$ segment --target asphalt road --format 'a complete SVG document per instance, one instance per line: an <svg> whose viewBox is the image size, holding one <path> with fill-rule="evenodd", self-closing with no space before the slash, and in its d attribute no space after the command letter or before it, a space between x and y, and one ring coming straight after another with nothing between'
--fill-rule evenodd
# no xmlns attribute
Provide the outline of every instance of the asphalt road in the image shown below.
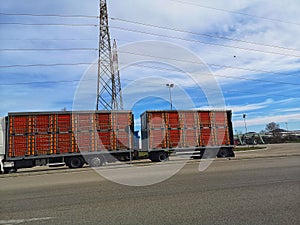
<svg viewBox="0 0 300 225"><path fill-rule="evenodd" d="M31 171L10 175L0 175L0 224L121 224L300 224L300 156L293 154L283 156L265 155L267 150L255 153L256 157L242 156L231 160L223 159L213 161L206 171L199 172L199 160L189 161L181 171L164 182L148 186L139 187L125 186L108 181L93 170L89 168L74 170L59 169L39 172ZM178 160L163 165L161 173L165 173L170 166L180 163ZM115 170L115 167L103 167L103 171ZM141 176L141 174L131 174L129 178ZM123 175L124 179L128 178Z"/></svg>

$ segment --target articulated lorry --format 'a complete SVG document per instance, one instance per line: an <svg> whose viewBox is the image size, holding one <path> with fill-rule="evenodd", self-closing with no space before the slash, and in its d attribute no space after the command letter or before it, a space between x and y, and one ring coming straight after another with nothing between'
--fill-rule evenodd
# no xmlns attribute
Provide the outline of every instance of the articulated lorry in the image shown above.
<svg viewBox="0 0 300 225"><path fill-rule="evenodd" d="M134 130L134 119L132 111L86 111L68 112L62 111L56 112L8 113L7 117L0 118L0 160L1 172L5 173L14 172L21 168L28 168L47 165L52 166L66 165L70 168L81 168L85 164L95 167L101 166L105 163L120 160L130 160L138 158L140 154L147 155L152 162L161 162L167 160L171 154L188 153L195 157L234 157L233 147L233 135L231 117L231 111L177 111L147 111L141 115L141 125L142 149L138 145L139 141L135 140L136 134Z"/></svg>

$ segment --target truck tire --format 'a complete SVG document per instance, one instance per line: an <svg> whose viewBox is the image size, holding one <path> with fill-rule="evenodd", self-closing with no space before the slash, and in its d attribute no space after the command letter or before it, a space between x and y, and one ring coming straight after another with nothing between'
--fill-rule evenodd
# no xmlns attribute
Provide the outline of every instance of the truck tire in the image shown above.
<svg viewBox="0 0 300 225"><path fill-rule="evenodd" d="M164 162L168 160L168 153L164 152L153 152L149 155L149 159L153 162Z"/></svg>
<svg viewBox="0 0 300 225"><path fill-rule="evenodd" d="M158 162L164 162L168 160L168 154L165 152L160 152L157 157L158 157Z"/></svg>
<svg viewBox="0 0 300 225"><path fill-rule="evenodd" d="M104 158L99 156L97 156L89 158L88 163L90 167L99 167L103 165L104 163Z"/></svg>
<svg viewBox="0 0 300 225"><path fill-rule="evenodd" d="M217 156L219 158L225 158L230 156L228 149L220 149L220 150Z"/></svg>
<svg viewBox="0 0 300 225"><path fill-rule="evenodd" d="M4 168L4 174L9 174L18 172L17 171L17 169L15 168Z"/></svg>
<svg viewBox="0 0 300 225"><path fill-rule="evenodd" d="M72 157L68 159L67 166L72 169L81 168L83 167L84 163L83 159L81 158L83 157Z"/></svg>

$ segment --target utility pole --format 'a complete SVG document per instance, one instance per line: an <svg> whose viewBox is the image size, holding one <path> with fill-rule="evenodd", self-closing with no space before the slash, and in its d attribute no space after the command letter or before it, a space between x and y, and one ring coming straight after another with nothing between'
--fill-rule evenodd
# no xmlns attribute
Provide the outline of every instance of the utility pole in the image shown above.
<svg viewBox="0 0 300 225"><path fill-rule="evenodd" d="M245 127L245 131L247 135L248 132L247 129L246 118L246 114L243 114L244 123Z"/></svg>
<svg viewBox="0 0 300 225"><path fill-rule="evenodd" d="M118 64L118 59L113 59L118 55L112 53L111 43L108 20L108 13L106 0L100 0L100 9L99 32L99 40L98 71L97 92L96 107L96 111L101 109L106 110L118 110L123 109L122 96L120 80L119 71L114 71L119 67L114 65L114 61Z"/></svg>

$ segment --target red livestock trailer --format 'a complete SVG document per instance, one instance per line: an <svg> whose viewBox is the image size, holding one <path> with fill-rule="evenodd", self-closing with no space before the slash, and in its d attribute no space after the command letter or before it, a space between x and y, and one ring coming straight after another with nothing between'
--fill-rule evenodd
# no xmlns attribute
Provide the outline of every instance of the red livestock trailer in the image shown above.
<svg viewBox="0 0 300 225"><path fill-rule="evenodd" d="M233 146L234 148L232 123L231 119L232 115L231 111L190 111L192 110L176 111L173 110L169 111L147 111L141 115L142 143L142 151L149 151L149 158L153 161L162 161L167 159L170 153L174 152L179 153L179 152L192 154L194 157L198 153L200 157L234 157Z"/></svg>
<svg viewBox="0 0 300 225"><path fill-rule="evenodd" d="M110 158L127 159L131 157L133 150L133 116L131 111L98 111L66 112L45 112L23 113L9 113L8 116L2 119L1 128L2 143L0 150L2 170L7 170L31 167L45 165L54 165L65 164L71 168L80 168L86 163L95 166L99 166Z"/></svg>

